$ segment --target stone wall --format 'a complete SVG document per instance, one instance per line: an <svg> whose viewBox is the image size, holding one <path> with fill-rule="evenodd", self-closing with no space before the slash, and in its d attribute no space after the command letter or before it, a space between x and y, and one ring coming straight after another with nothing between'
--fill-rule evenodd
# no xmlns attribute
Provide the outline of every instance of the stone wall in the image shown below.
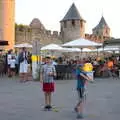
<svg viewBox="0 0 120 120"><path fill-rule="evenodd" d="M40 44L43 46L51 43L60 44L67 42L71 40L77 39L81 37L86 38L86 39L100 43L104 42L104 41L109 39L110 37L100 35L90 34L85 34L85 23L83 20L82 23L79 21L75 21L75 26L70 25L72 24L71 21L67 21L66 25L66 27L64 22L61 22L61 32L48 30L44 28L45 29L37 28L32 28L31 26L21 25L17 25L16 23L15 32L15 44L28 43L33 44L33 41L37 39L40 40Z"/></svg>
<svg viewBox="0 0 120 120"><path fill-rule="evenodd" d="M28 26L23 26L21 27L17 26L15 32L15 42L16 44L25 43L25 42L28 43L32 44L35 39L41 40L40 41L42 45L43 46L51 43L60 44L62 43L60 39L60 33L56 31L53 31L53 32L49 30L42 30L42 32L39 28L37 29L33 29Z"/></svg>

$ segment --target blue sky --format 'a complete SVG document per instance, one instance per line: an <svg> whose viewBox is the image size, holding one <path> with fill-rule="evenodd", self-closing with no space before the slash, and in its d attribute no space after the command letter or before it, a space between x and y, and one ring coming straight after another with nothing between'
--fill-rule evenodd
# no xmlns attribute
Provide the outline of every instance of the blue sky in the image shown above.
<svg viewBox="0 0 120 120"><path fill-rule="evenodd" d="M29 25L33 18L39 18L42 23L45 27L46 29L54 31L53 30L61 31L60 30L60 24L59 22L64 16L73 2L74 2L79 11L81 15L86 21L86 33L91 33L93 28L97 25L100 20L101 16L103 15L107 23L111 29L111 36L119 38L120 36L120 15L119 13L120 9L119 0L16 0L16 8L15 17L16 23L20 23Z"/></svg>

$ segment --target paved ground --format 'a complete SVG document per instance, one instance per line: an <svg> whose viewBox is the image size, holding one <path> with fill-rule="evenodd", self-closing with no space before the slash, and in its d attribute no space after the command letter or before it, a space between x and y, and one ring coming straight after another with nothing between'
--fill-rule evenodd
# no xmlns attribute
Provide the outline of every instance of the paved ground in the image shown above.
<svg viewBox="0 0 120 120"><path fill-rule="evenodd" d="M75 80L57 81L57 89L53 96L53 101L54 105L58 107L59 112L51 112L53 111L48 112L42 111L42 107L44 103L44 99L43 94L40 87L41 87L39 82L35 82L19 83L18 80L14 79L14 80L6 78L0 78L0 120L76 120L76 115L73 110L77 97L76 98L75 84ZM96 79L96 82L92 84L89 84L88 90L89 90L87 101L85 108L85 112L86 116L83 120L119 120L120 118L120 93L119 95L120 87L120 80L102 79Z"/></svg>

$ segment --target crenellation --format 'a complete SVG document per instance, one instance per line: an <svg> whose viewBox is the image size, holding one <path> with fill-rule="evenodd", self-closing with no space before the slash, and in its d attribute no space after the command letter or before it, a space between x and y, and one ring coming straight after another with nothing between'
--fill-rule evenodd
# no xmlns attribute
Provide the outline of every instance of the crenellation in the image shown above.
<svg viewBox="0 0 120 120"><path fill-rule="evenodd" d="M51 36L49 35L51 35L51 30L46 30L47 35Z"/></svg>
<svg viewBox="0 0 120 120"><path fill-rule="evenodd" d="M53 31L53 35L54 37L58 37L58 31Z"/></svg>
<svg viewBox="0 0 120 120"><path fill-rule="evenodd" d="M106 38L102 36L98 36L93 34L85 34L85 39L88 39L92 41L98 42L102 42L106 39L103 38Z"/></svg>
<svg viewBox="0 0 120 120"><path fill-rule="evenodd" d="M31 21L33 22L29 25L31 26L21 25L17 25L16 23L16 43L21 43L19 42L23 43L22 42L32 43L35 39L39 39L41 43L42 44L44 45L52 43L61 43L61 41L59 35L60 33L58 31L54 31L38 28L40 27L34 27L37 25L33 23L35 22ZM39 24L39 20L37 19L35 20L34 21L38 24ZM20 26L22 29L23 30L19 30Z"/></svg>

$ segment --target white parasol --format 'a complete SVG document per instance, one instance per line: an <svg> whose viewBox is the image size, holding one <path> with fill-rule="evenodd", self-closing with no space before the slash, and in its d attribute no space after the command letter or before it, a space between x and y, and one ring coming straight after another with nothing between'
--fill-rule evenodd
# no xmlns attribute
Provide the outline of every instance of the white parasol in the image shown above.
<svg viewBox="0 0 120 120"><path fill-rule="evenodd" d="M64 50L62 51L67 52L82 52L80 51L85 52L91 52L91 49L85 48L79 49L81 48L63 48Z"/></svg>
<svg viewBox="0 0 120 120"><path fill-rule="evenodd" d="M82 48L89 47L97 47L102 46L102 44L91 41L83 38L79 38L81 39L77 39L66 43L61 46L68 47L78 47Z"/></svg>
<svg viewBox="0 0 120 120"><path fill-rule="evenodd" d="M27 48L32 48L33 46L32 45L28 43L23 43L25 44L17 44L13 46L16 48L20 48L24 47Z"/></svg>
<svg viewBox="0 0 120 120"><path fill-rule="evenodd" d="M45 46L44 45L41 49L41 50L45 50L56 51L60 51L64 49L60 46L56 44L50 44Z"/></svg>

